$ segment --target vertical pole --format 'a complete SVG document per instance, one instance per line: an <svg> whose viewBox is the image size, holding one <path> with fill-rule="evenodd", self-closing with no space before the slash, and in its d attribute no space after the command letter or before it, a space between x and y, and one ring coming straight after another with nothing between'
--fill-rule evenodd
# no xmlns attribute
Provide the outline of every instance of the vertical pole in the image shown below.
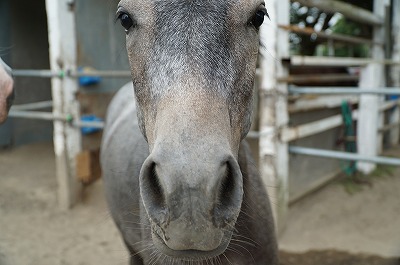
<svg viewBox="0 0 400 265"><path fill-rule="evenodd" d="M267 20L261 28L260 31L263 48L261 48L261 69L262 73L261 78L260 101L260 141L259 156L260 172L271 198L272 204L272 208L278 232L282 230L284 226L288 208L289 197L288 182L289 169L288 168L288 144L280 139L280 129L287 126L288 122L287 93L288 88L286 83L278 83L278 77L287 76L289 71L286 66L282 64L282 58L289 58L289 39L288 32L278 29L279 24L290 25L290 0L272 0L266 2L271 21Z"/></svg>
<svg viewBox="0 0 400 265"><path fill-rule="evenodd" d="M379 123L379 116L380 96L374 95L369 95L365 94L360 96L359 109L359 114L357 126L358 135L357 139L358 153L361 155L377 156L378 152L377 148L379 139L377 126ZM360 89L368 90L369 89L376 89L382 81L383 75L383 69L378 63L372 63L362 69L360 79ZM357 165L358 170L366 174L370 173L376 168L376 164L368 162L363 162L359 161Z"/></svg>
<svg viewBox="0 0 400 265"><path fill-rule="evenodd" d="M392 31L391 31L393 43L392 58L390 58L394 61L400 62L400 15L399 17L400 11L400 0L393 0L392 3ZM400 65L394 65L390 67L390 86L396 87L400 87ZM398 144L400 140L400 127L396 125L390 132L390 143L392 146ZM390 123L394 124L398 124L400 120L400 109L398 106L393 109L389 119Z"/></svg>
<svg viewBox="0 0 400 265"><path fill-rule="evenodd" d="M383 19L381 20L384 21L386 7L391 0L384 0L382 1L378 0L374 0L374 13ZM384 87L387 85L386 80L385 69L385 65L381 64L376 66L376 77L380 83L375 84L379 87ZM378 45L373 45L373 59L379 61L383 61L385 58L385 49L388 44L382 45L384 46ZM375 26L373 30L373 38L375 42L382 42L385 38L385 26ZM383 149L383 132L378 132L378 139L376 149L377 147L377 154L382 153ZM377 126L376 130L378 130L384 126L384 112L379 112L378 117L379 117ZM379 96L379 103L382 104L386 98L383 96Z"/></svg>
<svg viewBox="0 0 400 265"><path fill-rule="evenodd" d="M74 1L68 0L46 0L46 6L48 21L50 56L50 66L53 71L58 71L72 69L76 69L76 61L77 57L75 29L75 18L73 8ZM81 185L76 178L75 162L75 158L81 149L81 139L80 130L60 121L54 121L54 147L56 159L56 174L58 186L58 200L61 209L68 209L78 200L81 189ZM79 104L75 96L78 89L77 80L66 76L64 79L52 78L53 113L56 115L61 115L65 116L69 113L75 119L79 119Z"/></svg>
<svg viewBox="0 0 400 265"><path fill-rule="evenodd" d="M376 95L363 95L360 97L359 110L358 133L357 141L358 149L358 153L362 155L369 155L376 156L377 154L382 152L383 138L383 134L378 132L378 129L382 127L384 122L384 117L383 113L379 111L379 107L383 101L383 97ZM385 68L384 64L372 63L366 67L362 71L360 83L360 87L367 89L375 89L386 85L384 72ZM374 44L372 51L372 56L375 61L383 61L385 57L385 50L382 45ZM378 43L385 39L385 28L382 26L374 26L373 33L373 41ZM385 7L388 1L389 0L385 0L383 5L382 1L374 0L374 13L383 19L385 12ZM376 168L376 164L365 162L359 162L357 165L358 170L366 174L370 173Z"/></svg>

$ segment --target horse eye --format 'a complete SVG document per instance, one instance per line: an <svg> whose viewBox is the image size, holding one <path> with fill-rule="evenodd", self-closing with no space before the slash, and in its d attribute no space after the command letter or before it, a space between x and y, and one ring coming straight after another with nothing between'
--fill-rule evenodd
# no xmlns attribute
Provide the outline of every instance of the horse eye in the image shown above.
<svg viewBox="0 0 400 265"><path fill-rule="evenodd" d="M121 24L125 29L126 33L134 24L133 21L129 15L126 13L122 12L118 15L118 19L119 19Z"/></svg>
<svg viewBox="0 0 400 265"><path fill-rule="evenodd" d="M259 9L256 13L252 19L251 23L257 30L263 24L265 16L267 16L269 19L269 16L266 9L264 7L263 9Z"/></svg>

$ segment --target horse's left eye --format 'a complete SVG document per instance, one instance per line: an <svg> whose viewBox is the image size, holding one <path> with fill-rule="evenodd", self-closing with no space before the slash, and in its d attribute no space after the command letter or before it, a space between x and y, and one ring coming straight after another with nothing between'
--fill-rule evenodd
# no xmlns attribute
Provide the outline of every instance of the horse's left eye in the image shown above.
<svg viewBox="0 0 400 265"><path fill-rule="evenodd" d="M124 27L126 32L134 25L134 23L130 16L126 13L124 12L120 12L118 15L118 19L119 19L122 26Z"/></svg>
<svg viewBox="0 0 400 265"><path fill-rule="evenodd" d="M251 23L257 30L263 24L265 16L269 17L267 10L266 11L265 7L260 8L262 9L257 10L257 11L253 17L251 21Z"/></svg>

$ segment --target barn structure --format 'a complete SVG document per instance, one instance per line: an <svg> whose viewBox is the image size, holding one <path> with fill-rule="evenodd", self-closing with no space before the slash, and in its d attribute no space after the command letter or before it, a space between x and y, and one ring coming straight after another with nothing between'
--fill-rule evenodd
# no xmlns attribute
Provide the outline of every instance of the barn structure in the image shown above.
<svg viewBox="0 0 400 265"><path fill-rule="evenodd" d="M377 163L400 165L400 159L380 157L384 147L399 144L400 113L399 109L400 79L400 0L374 1L373 12L340 1L298 0L301 5L322 10L327 13L341 15L372 28L372 38L363 38L326 32L290 24L290 0L267 0L266 5L271 19L265 23L261 29L262 46L256 87L257 93L253 128L248 137L253 147L254 155L258 156L258 165L266 186L272 198L276 222L281 229L284 225L289 204L323 185L343 169L343 161L357 161L357 169L366 173L371 172ZM61 208L67 209L78 202L82 187L100 175L98 163L98 149L100 145L102 122L109 101L117 89L130 80L128 63L124 45L124 33L113 20L117 0L44 0L35 2L23 0L0 0L0 54L14 69L17 93L17 101L10 114L12 118L0 128L0 146L19 145L53 138L56 158L59 203ZM291 32L310 36L326 41L331 47L338 43L349 47L362 43L369 47L370 55L366 58L323 56L302 56L291 54L289 36ZM357 149L347 149L345 144L338 144L338 139L353 146L357 143ZM353 109L346 108L344 102L351 103ZM343 133L349 128L353 128L353 133Z"/></svg>

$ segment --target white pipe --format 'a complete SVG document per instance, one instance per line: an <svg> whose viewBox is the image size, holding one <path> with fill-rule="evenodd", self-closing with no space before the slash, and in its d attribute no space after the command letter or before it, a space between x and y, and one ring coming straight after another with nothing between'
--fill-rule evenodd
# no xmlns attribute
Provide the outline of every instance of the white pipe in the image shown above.
<svg viewBox="0 0 400 265"><path fill-rule="evenodd" d="M296 94L363 94L386 95L400 95L400 88L396 87L385 87L372 89L368 89L349 87L303 87L289 86L289 93Z"/></svg>
<svg viewBox="0 0 400 265"><path fill-rule="evenodd" d="M77 71L67 71L66 74L71 77L99 77L118 78L131 78L131 72L129 71L121 71L101 70L92 70L85 72L84 70L83 72Z"/></svg>
<svg viewBox="0 0 400 265"><path fill-rule="evenodd" d="M73 121L71 116L69 115L62 116L60 115L56 115L50 112L27 111L21 110L15 110L11 109L9 113L9 117L17 118L34 119L50 121L58 120L59 121L68 122L72 124L72 126L83 128L86 127L101 129L103 129L105 125L105 123L101 121Z"/></svg>
<svg viewBox="0 0 400 265"><path fill-rule="evenodd" d="M299 56L295 55L290 57L290 61L291 65L302 66L306 65L307 66L364 66L370 63L376 63L388 65L400 65L400 61L390 60L376 60L369 58L365 58L343 57L338 57L316 56Z"/></svg>
<svg viewBox="0 0 400 265"><path fill-rule="evenodd" d="M43 102L27 103L28 104L13 105L11 108L11 110L34 110L38 109L49 108L53 106L53 101L41 101Z"/></svg>
<svg viewBox="0 0 400 265"><path fill-rule="evenodd" d="M90 128L103 129L105 125L105 123L100 121L75 121L71 124L74 126L82 128Z"/></svg>
<svg viewBox="0 0 400 265"><path fill-rule="evenodd" d="M355 161L372 162L372 163L389 165L396 166L400 166L400 159L387 157L361 155L354 153L349 153L337 151L333 151L320 149L308 148L304 147L290 146L288 151L293 154L298 154L312 156L337 159Z"/></svg>
<svg viewBox="0 0 400 265"><path fill-rule="evenodd" d="M106 70L102 71L98 70L93 70L86 72L82 72L73 70L63 71L41 70L19 69L21 70L13 70L11 75L18 77L28 77L51 78L55 77L62 78L68 76L73 78L84 77L98 77L119 78L130 78L131 76L130 71L110 71Z"/></svg>
<svg viewBox="0 0 400 265"><path fill-rule="evenodd" d="M51 121L57 120L62 121L68 121L68 116L56 115L50 112L44 112L15 110L10 110L9 115L9 117L19 118L34 119L44 120Z"/></svg>

